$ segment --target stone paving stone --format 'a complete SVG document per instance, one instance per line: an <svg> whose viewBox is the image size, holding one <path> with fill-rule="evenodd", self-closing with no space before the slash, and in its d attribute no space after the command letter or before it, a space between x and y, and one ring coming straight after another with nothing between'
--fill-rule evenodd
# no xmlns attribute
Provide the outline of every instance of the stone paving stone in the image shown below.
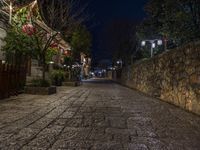
<svg viewBox="0 0 200 150"><path fill-rule="evenodd" d="M192 141L191 139L188 141L184 139L181 139L177 140L170 138L171 139L166 138L168 139L161 139L162 142L166 144L165 145L167 148L167 150L169 149L172 150L170 149L174 150L172 149L189 150L199 150L200 148L199 143L199 139L198 142L196 139L195 141L195 137Z"/></svg>
<svg viewBox="0 0 200 150"><path fill-rule="evenodd" d="M123 144L119 143L109 142L107 143L94 143L94 146L90 149L93 150L124 150L124 148Z"/></svg>
<svg viewBox="0 0 200 150"><path fill-rule="evenodd" d="M129 143L131 140L131 136L137 136L136 130L124 129L108 128L105 130L105 133L110 134L112 136L111 140L117 142L125 143Z"/></svg>
<svg viewBox="0 0 200 150"><path fill-rule="evenodd" d="M0 143L0 148L4 149L4 147L15 148L15 147L18 148L24 145L25 144L35 136L38 132L38 130L34 130L30 128L25 128L23 129L16 134L12 135L9 139L8 137L7 139L0 142L1 144Z"/></svg>
<svg viewBox="0 0 200 150"><path fill-rule="evenodd" d="M155 128L153 128L153 126L151 122L151 118L143 117L139 116L141 117L132 117L128 118L127 122L129 130L130 129L135 129L136 131L137 136L142 137L150 137L155 138L159 136L157 134Z"/></svg>
<svg viewBox="0 0 200 150"><path fill-rule="evenodd" d="M66 127L62 132L59 137L59 139L72 140L83 140L87 139L91 131L91 128L80 128L70 127Z"/></svg>
<svg viewBox="0 0 200 150"><path fill-rule="evenodd" d="M29 128L40 129L42 129L48 126L53 120L53 119L48 118L44 117L40 119L35 122L29 126Z"/></svg>
<svg viewBox="0 0 200 150"><path fill-rule="evenodd" d="M127 126L126 119L121 117L109 117L105 118L109 121L109 125L113 128L119 128L123 129L127 128Z"/></svg>
<svg viewBox="0 0 200 150"><path fill-rule="evenodd" d="M14 135L13 134L1 133L0 136L0 141L4 141L10 138L12 138L10 137Z"/></svg>
<svg viewBox="0 0 200 150"><path fill-rule="evenodd" d="M22 150L47 150L47 148L43 148L30 146L25 146L20 149Z"/></svg>
<svg viewBox="0 0 200 150"><path fill-rule="evenodd" d="M56 139L56 138L60 133L64 127L60 126L51 126L49 127L48 127L41 131L32 141L28 143L28 146L38 147L47 148L51 146L54 142Z"/></svg>
<svg viewBox="0 0 200 150"><path fill-rule="evenodd" d="M93 142L91 141L87 141L83 140L79 141L81 140L73 140L59 139L61 140L57 140L54 144L51 149L53 150L54 149L65 149L76 150L80 150L78 149L82 150L86 150L90 149L91 146L92 148Z"/></svg>
<svg viewBox="0 0 200 150"><path fill-rule="evenodd" d="M131 136L131 143L139 145L145 145L148 149L157 150L167 150L167 148L165 144L165 143L160 140L156 138L143 137L139 137Z"/></svg>
<svg viewBox="0 0 200 150"><path fill-rule="evenodd" d="M72 118L68 119L68 120L65 125L67 127L82 127L82 118Z"/></svg>
<svg viewBox="0 0 200 150"><path fill-rule="evenodd" d="M82 127L92 127L93 125L93 119L91 115L85 115L83 116Z"/></svg>
<svg viewBox="0 0 200 150"><path fill-rule="evenodd" d="M92 126L97 127L105 127L103 128L109 127L109 123L108 119L104 118L106 117L102 115L103 116L98 116L98 115L94 117L93 118L93 122Z"/></svg>
<svg viewBox="0 0 200 150"><path fill-rule="evenodd" d="M90 133L88 137L88 139L96 142L110 142L112 138L112 135L105 132L105 128L92 128Z"/></svg>
<svg viewBox="0 0 200 150"><path fill-rule="evenodd" d="M49 125L52 126L65 126L66 122L67 124L68 119L59 119L61 118L55 120Z"/></svg>
<svg viewBox="0 0 200 150"><path fill-rule="evenodd" d="M135 91L110 82L103 82L99 80L101 84L97 83L86 83L82 86L74 88L64 87L59 87L57 94L49 96L35 96L22 94L18 97L13 99L0 101L0 149L5 150L72 150L161 150L199 150L200 132L200 117L189 113L172 105L166 103L153 98L148 97Z"/></svg>
<svg viewBox="0 0 200 150"><path fill-rule="evenodd" d="M79 110L79 113L94 113L96 109L97 108L93 107L84 106L80 108L82 109Z"/></svg>
<svg viewBox="0 0 200 150"><path fill-rule="evenodd" d="M127 145L125 149L130 150L149 150L147 146L143 144L134 144L130 143L132 144L128 144L128 147Z"/></svg>
<svg viewBox="0 0 200 150"><path fill-rule="evenodd" d="M68 118L72 118L76 113L76 111L78 108L74 111L67 110L61 114L62 115L58 117L60 118L66 118L64 119Z"/></svg>
<svg viewBox="0 0 200 150"><path fill-rule="evenodd" d="M50 118L54 118L52 119L56 118L62 114L66 109L67 108L60 107L62 108L58 107L56 108L47 114L45 117Z"/></svg>

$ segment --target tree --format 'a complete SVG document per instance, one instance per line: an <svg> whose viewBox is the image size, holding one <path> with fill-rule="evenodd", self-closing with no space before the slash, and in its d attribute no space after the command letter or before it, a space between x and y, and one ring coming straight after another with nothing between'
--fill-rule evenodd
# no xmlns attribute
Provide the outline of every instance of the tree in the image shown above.
<svg viewBox="0 0 200 150"><path fill-rule="evenodd" d="M147 11L148 18L144 20L139 29L138 34L141 39L144 38L153 38L162 37L172 41L178 46L184 43L199 39L200 37L200 2L197 0L175 0L177 1L171 0L150 0L148 4L145 7L146 13Z"/></svg>
<svg viewBox="0 0 200 150"><path fill-rule="evenodd" d="M35 44L33 40L26 34L24 33L20 30L17 29L19 28L11 28L7 31L7 35L4 40L6 43L2 50L6 52L7 63L8 62L16 64L24 64L28 55L29 57L34 51L34 47L33 45Z"/></svg>
<svg viewBox="0 0 200 150"><path fill-rule="evenodd" d="M42 19L46 25L50 27L53 31L50 35L46 41L47 41L44 45L45 46L41 47L42 45L40 44L38 44L38 48L39 48L41 52L40 55L39 55L43 65L43 79L45 78L46 56L45 58L48 49L50 45L57 35L61 33L61 34L66 36L66 33L69 33L69 29L70 30L76 26L80 25L84 20L84 18L81 18L81 16L83 12L84 9L77 10L76 5L76 3L72 0L58 0L60 1L54 0L37 0L40 14ZM42 40L36 39L37 43L38 43Z"/></svg>
<svg viewBox="0 0 200 150"><path fill-rule="evenodd" d="M121 60L123 61L123 64L127 65L133 62L133 56L134 56L137 49L136 27L137 23L135 21L125 20L118 20L110 23L106 26L104 31L103 32L102 38L104 42L104 46L107 51L111 53L114 62L115 62L120 59Z"/></svg>
<svg viewBox="0 0 200 150"><path fill-rule="evenodd" d="M33 2L33 6L27 6L32 8L26 10L32 10L30 11L26 11L24 12L21 8L14 18L15 23L12 25L13 27L24 28L25 32L29 35L32 40L31 44L34 50L34 55L30 55L37 58L41 64L43 68L43 72L42 79L45 80L45 70L47 63L46 59L52 43L56 38L59 34L61 36L66 33L66 30L68 30L73 26L75 26L79 24L83 19L84 18L79 18L82 12L77 11L76 13L75 9L76 3L74 3L74 1L67 0L69 1L59 0L61 1L51 0L38 0L38 9L35 5L37 4ZM49 30L50 33L46 34ZM21 17L25 15L25 18ZM24 20L21 19L24 18ZM43 27L40 26L42 25ZM48 30L47 32L46 29Z"/></svg>
<svg viewBox="0 0 200 150"><path fill-rule="evenodd" d="M80 59L80 54L81 52L88 56L90 55L91 45L92 40L90 32L89 32L85 26L80 26L73 32L70 42L70 44L72 48L72 53L74 60Z"/></svg>
<svg viewBox="0 0 200 150"><path fill-rule="evenodd" d="M11 23L13 14L13 9L15 9L17 7L21 7L25 5L27 5L34 1L35 0L1 0L0 3L0 20L3 24L6 27L4 28L8 28Z"/></svg>
<svg viewBox="0 0 200 150"><path fill-rule="evenodd" d="M76 28L86 21L87 17L88 16L83 15L85 12L86 7L84 6L79 7L77 1L71 0L37 0L38 4L39 10L41 17L45 24L55 31L59 32L64 36L71 36L71 35Z"/></svg>

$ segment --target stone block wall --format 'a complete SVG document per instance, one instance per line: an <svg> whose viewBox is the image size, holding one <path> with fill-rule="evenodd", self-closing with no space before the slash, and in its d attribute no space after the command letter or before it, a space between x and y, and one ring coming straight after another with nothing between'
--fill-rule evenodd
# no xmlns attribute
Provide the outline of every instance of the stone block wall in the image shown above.
<svg viewBox="0 0 200 150"><path fill-rule="evenodd" d="M6 31L2 28L1 27L1 22L0 24L0 60L5 60L5 58L4 54L1 50L2 46L6 45L5 44L5 42L1 40L4 39L6 36Z"/></svg>
<svg viewBox="0 0 200 150"><path fill-rule="evenodd" d="M192 43L181 47L168 51L162 54L151 59L147 59L136 63L130 67L123 70L122 73L122 77L120 80L122 83L132 88L136 89L149 95L155 97L159 98L165 101L176 105L182 108L192 112L200 115L200 43Z"/></svg>

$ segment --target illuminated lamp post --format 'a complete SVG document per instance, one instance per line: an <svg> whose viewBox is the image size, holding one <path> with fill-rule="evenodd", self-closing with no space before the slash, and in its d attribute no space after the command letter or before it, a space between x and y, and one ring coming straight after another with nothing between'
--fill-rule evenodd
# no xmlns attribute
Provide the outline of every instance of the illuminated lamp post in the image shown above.
<svg viewBox="0 0 200 150"><path fill-rule="evenodd" d="M144 47L146 45L146 41L147 42L151 43L151 57L155 56L154 55L154 49L156 46L156 44L160 46L163 44L163 41L159 39L155 39L153 40L144 40L141 42L141 46Z"/></svg>
<svg viewBox="0 0 200 150"><path fill-rule="evenodd" d="M123 64L122 60L119 60L116 62L118 66L119 64L121 69L123 65Z"/></svg>

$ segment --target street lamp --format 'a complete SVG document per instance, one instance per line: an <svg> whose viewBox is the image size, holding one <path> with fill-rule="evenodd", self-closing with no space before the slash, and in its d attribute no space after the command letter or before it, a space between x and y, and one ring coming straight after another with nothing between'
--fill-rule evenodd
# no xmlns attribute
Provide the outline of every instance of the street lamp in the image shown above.
<svg viewBox="0 0 200 150"><path fill-rule="evenodd" d="M146 41L142 41L141 44L141 46L145 46L146 45Z"/></svg>
<svg viewBox="0 0 200 150"><path fill-rule="evenodd" d="M161 46L162 44L163 46L163 41L162 40L158 40L157 43L157 45Z"/></svg>
<svg viewBox="0 0 200 150"><path fill-rule="evenodd" d="M146 41L147 42L151 43L151 57L153 57L154 53L154 49L156 46L156 44L160 46L163 44L162 40L158 39L154 39L152 40L144 40L141 42L141 46L144 47L146 45Z"/></svg>
<svg viewBox="0 0 200 150"><path fill-rule="evenodd" d="M123 64L123 63L121 59L116 62L118 66L119 64L121 69Z"/></svg>

